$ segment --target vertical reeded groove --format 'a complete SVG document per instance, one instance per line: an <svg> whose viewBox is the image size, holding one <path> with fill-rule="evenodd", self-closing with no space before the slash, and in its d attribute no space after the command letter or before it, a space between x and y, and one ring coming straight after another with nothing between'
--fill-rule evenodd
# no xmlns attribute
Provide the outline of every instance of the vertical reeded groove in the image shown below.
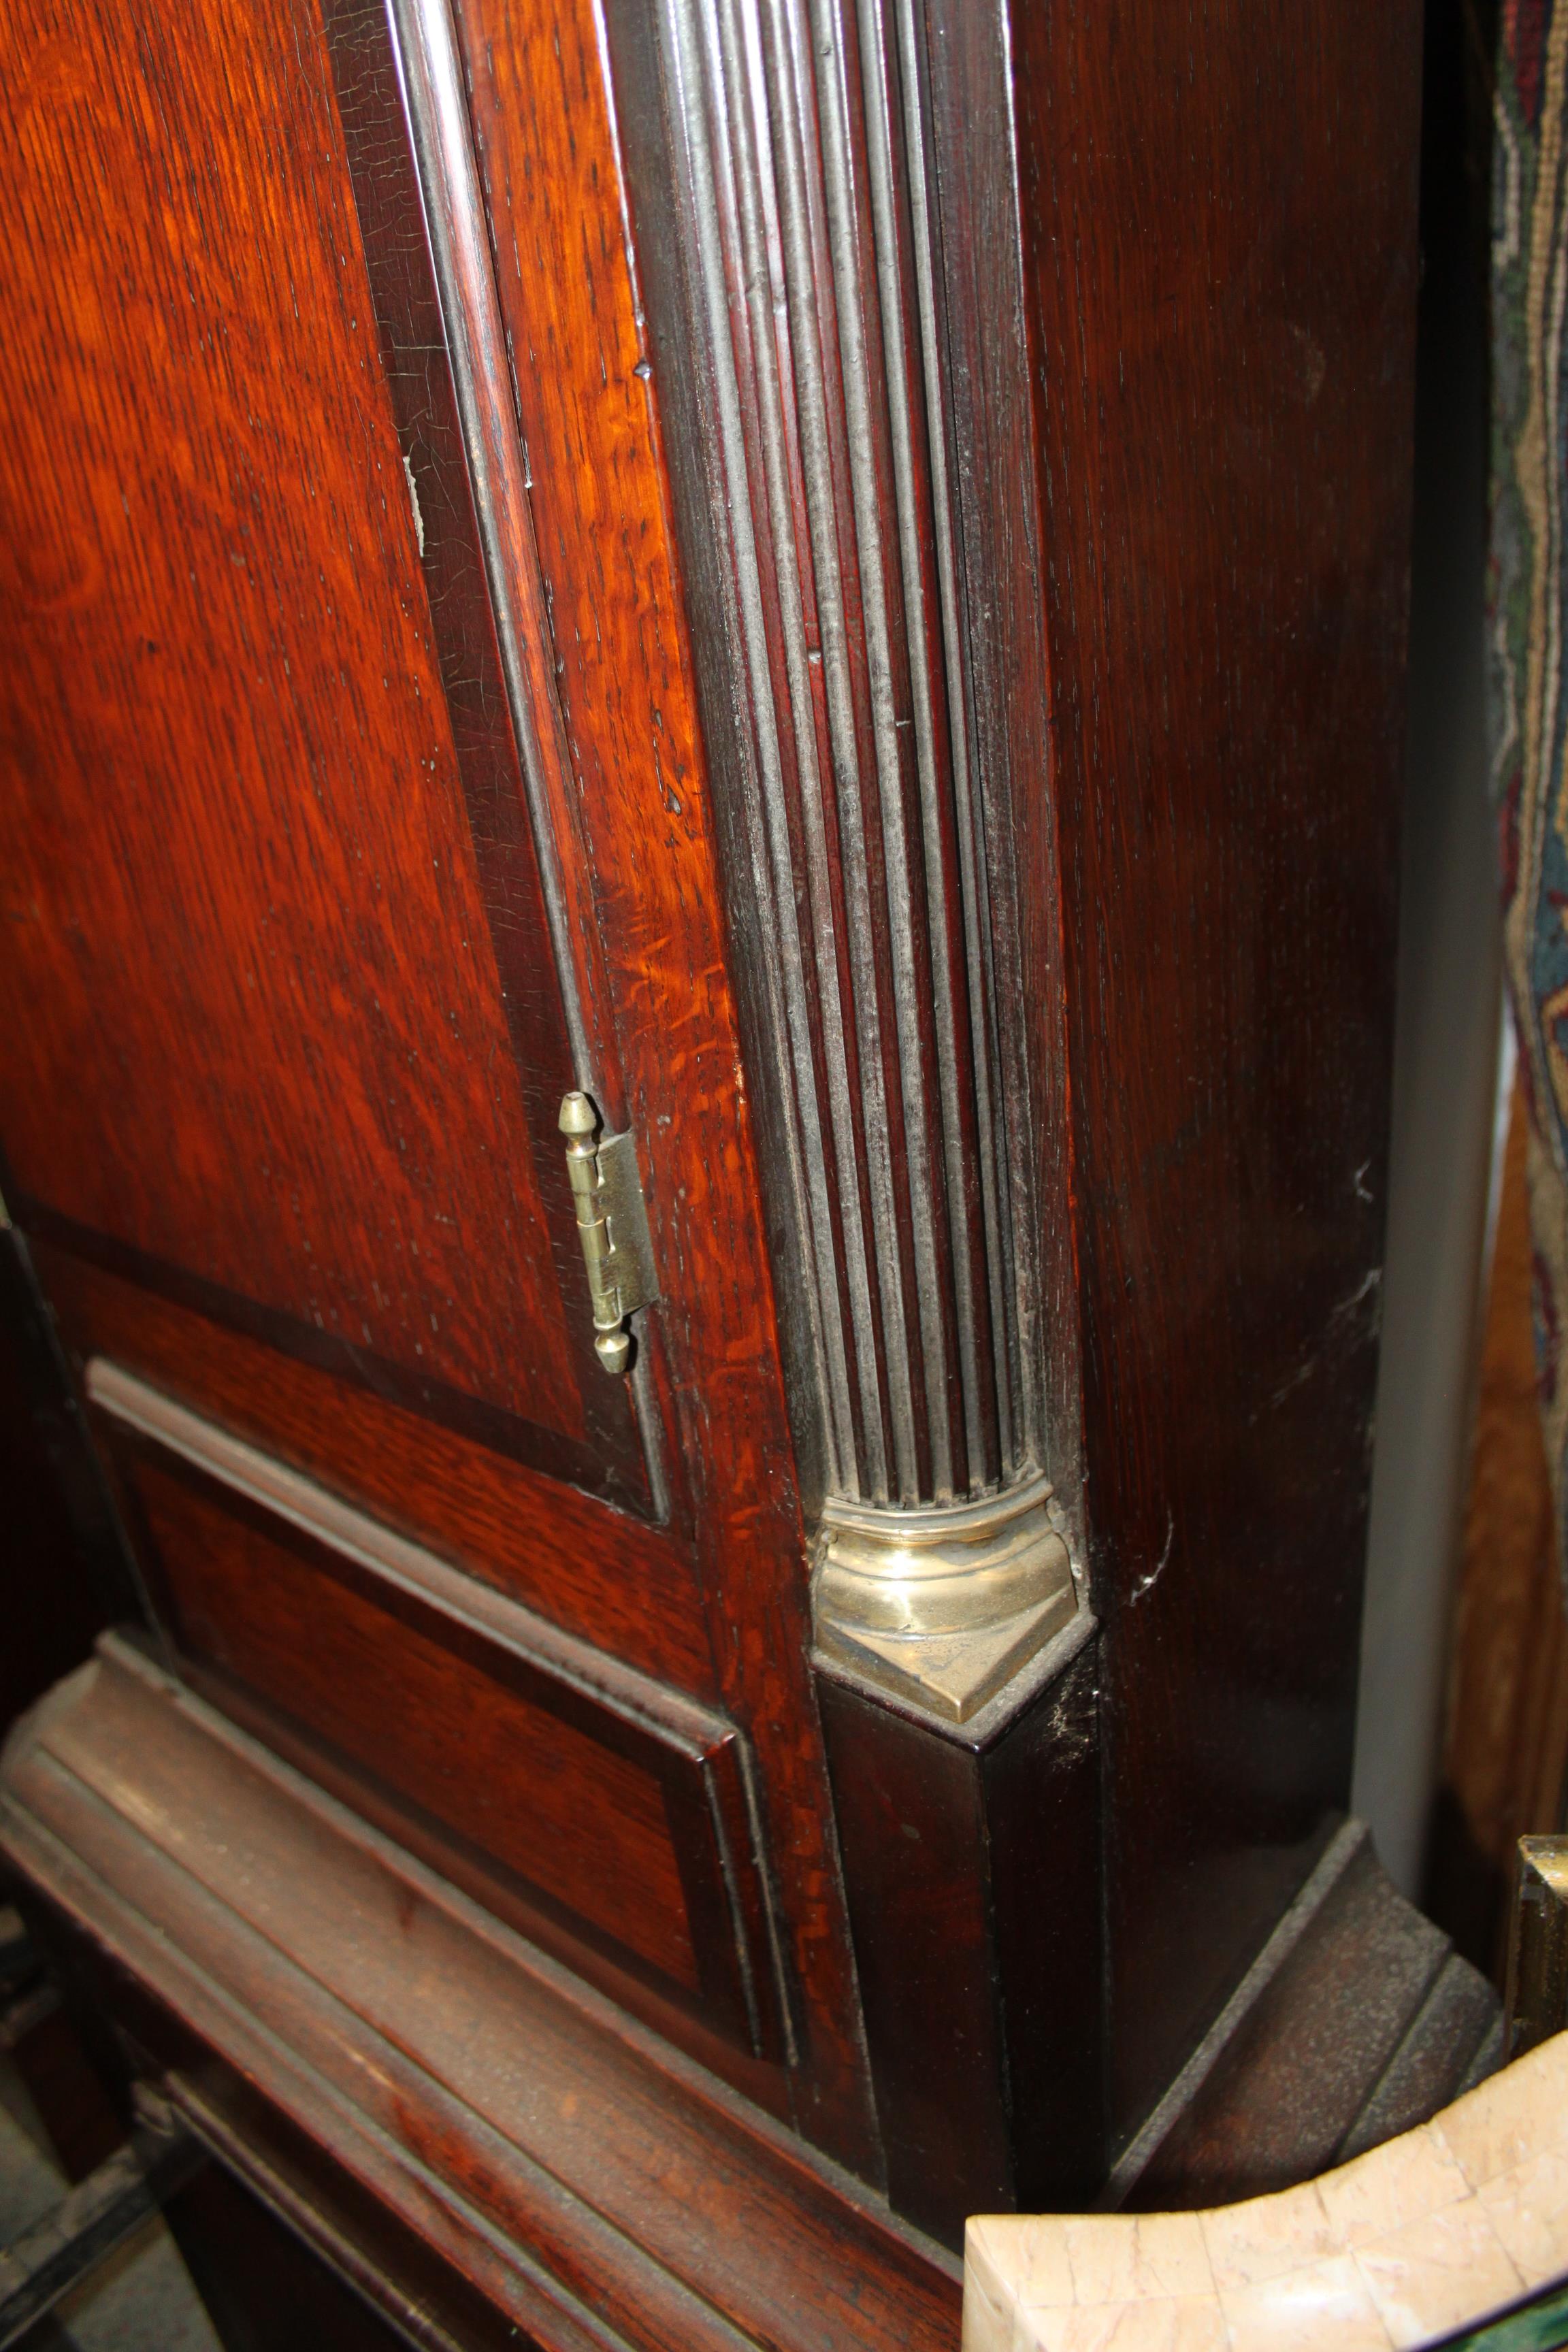
<svg viewBox="0 0 1568 2352"><path fill-rule="evenodd" d="M830 1493L870 1505L947 1504L991 1493L1041 1465L1023 1357L999 1037L997 955L986 855L988 812L973 761L952 424L945 393L940 196L931 162L920 0L674 0L672 60L694 215L694 286L707 339L735 635L746 674L751 768L744 818L765 1014L783 1087L788 1179L806 1255L810 1338Z"/></svg>

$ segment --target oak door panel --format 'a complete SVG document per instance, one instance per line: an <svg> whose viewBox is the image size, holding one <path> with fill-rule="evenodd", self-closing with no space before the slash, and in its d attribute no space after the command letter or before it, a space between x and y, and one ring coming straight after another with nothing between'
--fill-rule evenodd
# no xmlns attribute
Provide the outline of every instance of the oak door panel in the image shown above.
<svg viewBox="0 0 1568 2352"><path fill-rule="evenodd" d="M7 17L5 209L14 226L0 267L10 333L0 392L0 558L10 619L0 677L0 753L9 780L0 823L6 931L0 1011L12 1039L0 1100L11 1191L24 1220L304 1355L588 1484L643 1490L629 1398L586 1358L552 1112L574 1072L427 270L405 238L403 332L418 362L382 346L323 31L287 2L162 18L84 1ZM401 131L391 76L380 101ZM421 422L400 441L399 406Z"/></svg>
<svg viewBox="0 0 1568 2352"><path fill-rule="evenodd" d="M558 1634L511 1601L475 1599L465 1578L207 1419L184 1409L120 1367L94 1359L87 1381L162 1621L189 1673L275 1745L323 1774L446 1871L576 1963L594 1954L664 1998L700 2015L709 2029L762 2055L777 2056L779 2023L746 1760L734 1727L718 1714Z"/></svg>
<svg viewBox="0 0 1568 2352"><path fill-rule="evenodd" d="M143 1465L134 1478L182 1652L223 1668L337 1745L467 1840L567 1908L584 1916L691 1989L696 1970L658 1783L510 1692L474 1662L415 1623L400 1623L368 1586L333 1572L304 1540L247 1520L166 1472Z"/></svg>
<svg viewBox="0 0 1568 2352"><path fill-rule="evenodd" d="M244 0L143 37L122 0L25 0L2 36L20 235L0 269L23 362L0 389L0 416L58 374L67 387L51 423L0 455L0 503L42 574L85 534L96 573L70 596L16 595L17 666L0 688L0 761L20 774L0 1013L32 1023L26 1057L0 1084L7 1199L38 1251L79 1363L106 1350L470 1575L476 1594L517 1594L557 1625L722 1708L756 1763L753 1831L773 1895L725 1894L744 1950L777 1943L795 2027L765 2061L702 2053L836 2154L874 2174L878 2158L809 1664L808 1576L675 551L606 76L590 0L544 18L465 11L466 74L441 1ZM660 1284L629 1391L597 1370L553 1114L561 1090L584 1075L610 1125L635 1129ZM570 159L579 167L565 208L505 218L500 195ZM484 343L514 236L522 277ZM72 339L83 285L103 348ZM141 288L134 320L114 312L116 272Z"/></svg>

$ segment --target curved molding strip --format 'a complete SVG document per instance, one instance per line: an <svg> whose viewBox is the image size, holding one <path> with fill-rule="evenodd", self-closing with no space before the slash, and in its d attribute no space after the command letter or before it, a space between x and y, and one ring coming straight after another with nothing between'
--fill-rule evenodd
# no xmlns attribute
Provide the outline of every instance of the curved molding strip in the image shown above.
<svg viewBox="0 0 1568 2352"><path fill-rule="evenodd" d="M1317 2179L1280 2193L1209 2210L1142 2215L986 2217L970 2221L966 2240L963 2352L1404 2352L1434 2345L1568 2275L1568 2032L1494 2075L1431 2121Z"/></svg>
<svg viewBox="0 0 1568 2352"><path fill-rule="evenodd" d="M1048 1507L1037 1131L1053 1114L1031 1097L1030 1026L1050 1027L1019 948L1017 804L1049 829L1041 732L1019 754L995 712L1009 696L1043 725L1044 681L1013 658L1005 686L991 675L998 645L1038 617L1038 581L1008 583L986 508L1002 494L984 443L982 364L952 341L977 225L946 216L967 166L951 169L934 82L952 64L920 0L665 0L659 17L663 99L675 169L684 350L666 354L676 404L684 369L700 576L731 684L709 692L710 731L729 744L716 780L774 1160L776 1243L795 1335L797 1420L826 1503L814 1599L823 1660L948 1722L966 1720L1058 1630L1076 1604L1067 1543ZM1017 242L1010 142L1003 131L989 243ZM668 203L647 229L657 277L669 236ZM1014 469L1004 492L1011 518L1031 497Z"/></svg>

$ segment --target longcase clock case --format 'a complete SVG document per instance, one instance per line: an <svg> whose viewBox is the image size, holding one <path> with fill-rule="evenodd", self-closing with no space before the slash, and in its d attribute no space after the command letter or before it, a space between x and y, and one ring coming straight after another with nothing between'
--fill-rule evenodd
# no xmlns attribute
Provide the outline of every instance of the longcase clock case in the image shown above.
<svg viewBox="0 0 1568 2352"><path fill-rule="evenodd" d="M46 1306L120 1532L113 1631L13 1738L0 1839L82 1996L224 2162L389 2312L487 2313L549 2346L949 2342L965 2213L1093 2200L1321 1860L1347 1802L1383 1213L1408 521L1419 20L1413 6L1130 10L1041 0L13 0L2 13L0 479L0 1138L9 1248Z"/></svg>

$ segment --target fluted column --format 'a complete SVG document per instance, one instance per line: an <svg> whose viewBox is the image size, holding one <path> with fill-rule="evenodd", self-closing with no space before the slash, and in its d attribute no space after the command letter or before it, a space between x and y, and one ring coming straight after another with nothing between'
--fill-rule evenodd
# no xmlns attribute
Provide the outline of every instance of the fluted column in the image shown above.
<svg viewBox="0 0 1568 2352"><path fill-rule="evenodd" d="M830 1666L893 1690L946 1720L966 1720L1073 1613L1076 1591L1045 1457L1026 1066L1007 856L1011 779L986 776L976 755L971 643L984 551L964 547L956 472L970 461L949 394L942 231L917 0L671 0L668 69L690 207L686 294L703 349L698 396L729 661L744 683L741 758L715 786L727 793L754 1014L769 1074L776 1189L784 1200L781 1279L799 1302L800 1407L820 1460L824 1498L815 1591L817 1651Z"/></svg>

